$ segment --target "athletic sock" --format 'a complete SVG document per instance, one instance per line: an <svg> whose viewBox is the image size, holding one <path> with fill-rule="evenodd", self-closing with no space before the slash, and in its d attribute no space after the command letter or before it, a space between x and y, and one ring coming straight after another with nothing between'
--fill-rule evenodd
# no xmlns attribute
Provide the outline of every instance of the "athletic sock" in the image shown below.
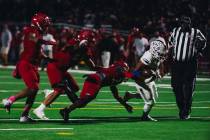
<svg viewBox="0 0 210 140"><path fill-rule="evenodd" d="M152 105L146 104L145 104L143 109L146 114L147 112L147 115L150 111L152 107Z"/></svg>
<svg viewBox="0 0 210 140"><path fill-rule="evenodd" d="M15 96L10 96L8 99L8 100L12 105L14 103L16 99Z"/></svg>

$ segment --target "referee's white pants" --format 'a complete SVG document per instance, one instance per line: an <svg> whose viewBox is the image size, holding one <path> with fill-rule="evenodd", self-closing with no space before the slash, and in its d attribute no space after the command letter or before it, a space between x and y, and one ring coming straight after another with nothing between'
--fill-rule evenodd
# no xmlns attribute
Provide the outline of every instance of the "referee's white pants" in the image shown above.
<svg viewBox="0 0 210 140"><path fill-rule="evenodd" d="M111 52L107 51L103 51L101 56L102 62L103 67L108 68L109 66L111 56Z"/></svg>

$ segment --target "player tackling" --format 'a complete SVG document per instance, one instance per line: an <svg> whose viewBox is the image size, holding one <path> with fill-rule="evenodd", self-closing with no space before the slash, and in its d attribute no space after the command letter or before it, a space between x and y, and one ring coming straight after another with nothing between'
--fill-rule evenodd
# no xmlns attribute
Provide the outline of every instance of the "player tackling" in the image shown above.
<svg viewBox="0 0 210 140"><path fill-rule="evenodd" d="M108 68L102 68L98 67L98 69L96 73L88 75L84 83L83 88L80 94L80 99L75 102L71 105L65 108L60 110L60 113L66 123L69 119L69 113L78 108L82 108L84 107L90 102L94 99L95 99L99 91L102 87L109 86L115 99L119 102L125 107L128 112L132 112L132 107L129 105L119 96L117 87L116 86L127 79L127 75L129 68L125 62L123 61L118 61L116 62Z"/></svg>

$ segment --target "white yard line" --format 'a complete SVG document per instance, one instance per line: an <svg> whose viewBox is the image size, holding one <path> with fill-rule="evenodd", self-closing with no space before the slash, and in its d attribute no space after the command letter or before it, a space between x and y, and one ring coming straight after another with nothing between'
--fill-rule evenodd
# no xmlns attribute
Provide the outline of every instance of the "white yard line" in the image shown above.
<svg viewBox="0 0 210 140"><path fill-rule="evenodd" d="M73 130L73 128L6 128L4 129L0 129L0 131L41 131L46 130L44 131L53 130ZM1 118L0 120L2 120ZM16 120L18 120L17 118Z"/></svg>
<svg viewBox="0 0 210 140"><path fill-rule="evenodd" d="M68 119L71 121L93 121L108 120L116 120L129 119L129 116L127 119L126 116L124 117L120 117L114 118L110 117L104 118L105 117L100 118L100 117L97 119L93 117L94 118L75 119L77 118L73 119ZM162 117L157 116L153 118L158 118L159 120L172 119L177 119L179 118L175 116L167 117L165 118L161 116ZM210 116L191 116L192 119L210 119ZM19 121L19 119L0 119L0 121ZM48 119L50 120L46 120L49 121L63 121L63 119ZM65 128L62 130L67 129L71 130L74 128ZM38 119L34 119L37 121L42 121L44 120ZM14 129L16 128L12 128L10 129ZM28 128L23 128L26 129Z"/></svg>

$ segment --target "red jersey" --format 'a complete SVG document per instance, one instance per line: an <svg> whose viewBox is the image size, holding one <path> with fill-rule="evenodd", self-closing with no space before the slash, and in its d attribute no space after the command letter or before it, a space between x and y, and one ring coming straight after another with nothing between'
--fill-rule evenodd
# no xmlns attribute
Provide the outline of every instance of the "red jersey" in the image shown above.
<svg viewBox="0 0 210 140"><path fill-rule="evenodd" d="M78 63L80 59L84 58L85 60L91 57L91 53L89 49L88 48L84 48L76 49L76 51L73 47L75 46L69 46L73 48L68 48L64 50L58 50L54 52L53 57L55 61L53 62L56 66L57 67L61 70L64 71L68 70L70 67L74 66Z"/></svg>
<svg viewBox="0 0 210 140"><path fill-rule="evenodd" d="M57 67L61 70L66 71L68 69L69 69L71 61L70 63L70 61L72 58L72 53L71 53L68 51L63 51L59 50L61 51L56 51L53 55L53 57L55 61L53 62L56 66Z"/></svg>
<svg viewBox="0 0 210 140"><path fill-rule="evenodd" d="M102 86L107 86L116 85L122 82L126 79L125 74L126 71L127 73L128 68L126 63L122 61L118 62L117 62L112 65L108 68L102 68L96 72L99 74L99 75L102 81Z"/></svg>
<svg viewBox="0 0 210 140"><path fill-rule="evenodd" d="M41 45L37 44L38 39L42 37L42 36L36 28L29 26L31 27L25 27L23 33L24 38L23 41L24 50L21 55L20 60L24 60L29 62L33 64L38 64L40 63L41 55Z"/></svg>

